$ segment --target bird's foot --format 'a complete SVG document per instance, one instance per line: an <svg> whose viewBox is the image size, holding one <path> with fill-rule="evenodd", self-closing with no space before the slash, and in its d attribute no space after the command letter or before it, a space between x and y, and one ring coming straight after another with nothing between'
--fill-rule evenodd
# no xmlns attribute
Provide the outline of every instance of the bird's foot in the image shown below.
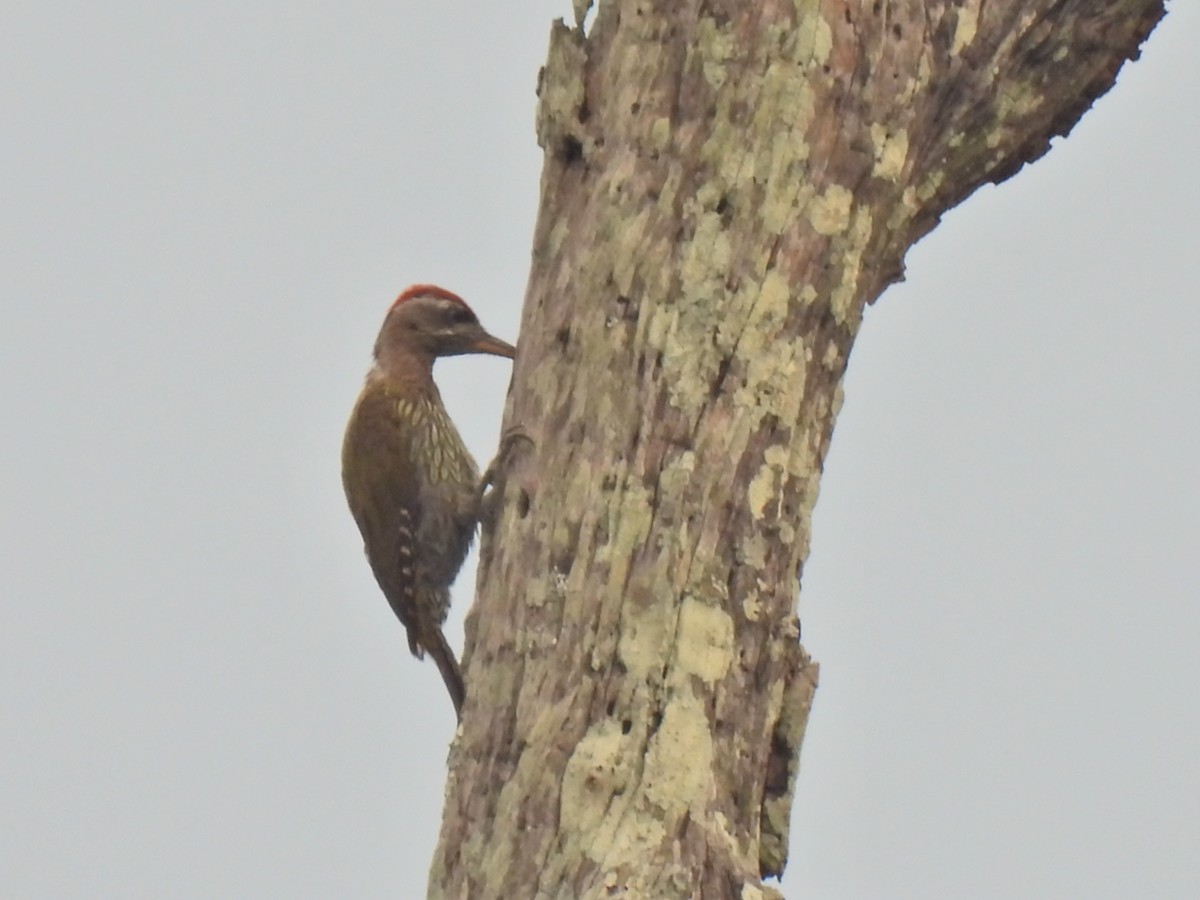
<svg viewBox="0 0 1200 900"><path fill-rule="evenodd" d="M520 426L512 426L505 431L496 455L484 471L477 489L477 496L483 521L490 525L498 511L499 498L503 493L505 477L513 462L519 448L532 449L535 443Z"/></svg>

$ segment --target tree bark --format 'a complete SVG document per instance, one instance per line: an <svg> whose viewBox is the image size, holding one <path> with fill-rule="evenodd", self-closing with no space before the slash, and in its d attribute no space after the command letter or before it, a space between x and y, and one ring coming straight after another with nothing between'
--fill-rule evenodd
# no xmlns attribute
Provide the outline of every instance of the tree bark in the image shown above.
<svg viewBox="0 0 1200 900"><path fill-rule="evenodd" d="M750 898L774 895L762 879L783 872L798 758L818 671L800 645L796 603L823 463L842 398L840 384L865 306L902 275L904 254L950 208L984 183L1003 180L1046 151L1109 86L1164 12L1161 0L1035 0L935 2L607 0L589 33L556 22L539 86L538 137L546 155L532 265L506 422L531 440L513 442L483 538L477 600L468 617L464 669L469 694L462 727L451 753L445 815L428 895L441 898Z"/></svg>

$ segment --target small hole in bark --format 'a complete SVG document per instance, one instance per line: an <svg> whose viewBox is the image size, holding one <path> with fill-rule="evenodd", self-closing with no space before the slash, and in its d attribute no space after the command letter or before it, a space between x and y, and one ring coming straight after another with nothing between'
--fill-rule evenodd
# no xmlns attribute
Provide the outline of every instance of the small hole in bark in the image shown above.
<svg viewBox="0 0 1200 900"><path fill-rule="evenodd" d="M565 351L568 346L570 338L570 329L566 325L558 329L555 335L556 342L560 345L561 349Z"/></svg>
<svg viewBox="0 0 1200 900"><path fill-rule="evenodd" d="M606 715L611 716L613 715L615 711L616 701L611 699L606 706Z"/></svg>
<svg viewBox="0 0 1200 900"><path fill-rule="evenodd" d="M585 99L585 101L580 105L578 112L578 121L582 123L586 123L590 117L590 109Z"/></svg>
<svg viewBox="0 0 1200 900"><path fill-rule="evenodd" d="M633 102L630 107L630 113L635 115L640 112L641 107L640 102Z"/></svg>
<svg viewBox="0 0 1200 900"><path fill-rule="evenodd" d="M559 142L558 158L564 165L569 166L577 163L583 160L583 146L581 142L573 136L566 136Z"/></svg>
<svg viewBox="0 0 1200 900"><path fill-rule="evenodd" d="M632 726L632 721L629 719L624 719L622 722L622 733L627 735L631 732Z"/></svg>
<svg viewBox="0 0 1200 900"><path fill-rule="evenodd" d="M517 511L518 517L522 519L526 518L530 510L531 502L528 492L523 489L518 493L517 504Z"/></svg>
<svg viewBox="0 0 1200 900"><path fill-rule="evenodd" d="M565 582L569 575L574 562L574 546L577 541L577 535L575 535L575 539L571 541L572 545L567 552L558 558L555 566L556 572L556 576L561 576L562 580L560 583L565 587Z"/></svg>
<svg viewBox="0 0 1200 900"><path fill-rule="evenodd" d="M852 24L852 17L849 9L844 10L844 21L848 24Z"/></svg>
<svg viewBox="0 0 1200 900"><path fill-rule="evenodd" d="M901 26L898 24L893 24L892 31L895 38L898 39L902 38L902 34L903 34Z"/></svg>

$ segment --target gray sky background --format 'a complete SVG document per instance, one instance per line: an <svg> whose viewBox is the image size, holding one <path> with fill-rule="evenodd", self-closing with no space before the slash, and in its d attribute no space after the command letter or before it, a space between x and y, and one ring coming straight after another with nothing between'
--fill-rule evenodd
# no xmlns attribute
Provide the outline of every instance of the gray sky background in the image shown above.
<svg viewBox="0 0 1200 900"><path fill-rule="evenodd" d="M496 334L514 338L528 263L541 157L533 136L534 87L552 16L570 15L566 2L281 4L8 4L0 31L0 404L6 435L0 446L0 898L421 897L438 826L452 713L433 665L417 665L367 569L339 484L339 440L385 306L406 283L433 280L465 295ZM1194 562L1200 530L1200 336L1197 148L1200 144L1200 9L1178 1L1143 53L1065 142L1010 182L974 195L908 256L908 279L867 312L823 486L801 605L805 643L823 667L805 751L785 891L818 898L1179 898L1200 896L1200 623ZM477 457L492 453L509 370L501 359L444 361L438 380ZM474 569L460 577L452 640L458 645Z"/></svg>

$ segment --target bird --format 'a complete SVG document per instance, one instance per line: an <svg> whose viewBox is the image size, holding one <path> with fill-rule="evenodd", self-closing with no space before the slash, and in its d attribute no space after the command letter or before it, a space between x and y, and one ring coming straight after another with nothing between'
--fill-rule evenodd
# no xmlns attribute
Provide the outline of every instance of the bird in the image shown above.
<svg viewBox="0 0 1200 900"><path fill-rule="evenodd" d="M342 447L342 481L348 505L362 537L366 556L377 583L407 632L409 650L420 660L427 652L437 665L458 716L461 720L465 690L459 665L442 631L450 603L449 589L465 559L478 524L484 487L476 464L446 410L432 375L437 358L467 354L486 354L514 359L516 348L485 330L469 305L457 294L428 283L407 287L389 307L374 346L373 361L349 419Z"/></svg>

